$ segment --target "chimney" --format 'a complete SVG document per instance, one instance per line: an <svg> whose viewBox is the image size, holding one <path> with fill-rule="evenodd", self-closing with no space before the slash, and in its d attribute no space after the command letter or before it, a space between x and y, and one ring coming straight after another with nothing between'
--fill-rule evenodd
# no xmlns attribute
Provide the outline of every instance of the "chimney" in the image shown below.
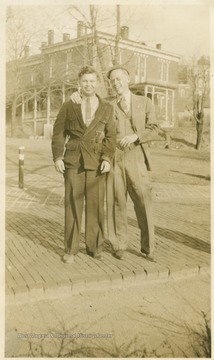
<svg viewBox="0 0 214 360"><path fill-rule="evenodd" d="M27 58L29 57L29 45L26 45L24 48L24 57Z"/></svg>
<svg viewBox="0 0 214 360"><path fill-rule="evenodd" d="M162 45L163 44L159 43L157 45L156 43L156 48L160 50L161 50Z"/></svg>
<svg viewBox="0 0 214 360"><path fill-rule="evenodd" d="M125 26L124 26L120 28L120 34L122 39L127 40L129 39L129 27Z"/></svg>
<svg viewBox="0 0 214 360"><path fill-rule="evenodd" d="M41 48L45 48L43 47L47 46L47 42L43 42L45 41L41 42Z"/></svg>
<svg viewBox="0 0 214 360"><path fill-rule="evenodd" d="M77 26L77 37L80 37L85 35L85 25L83 21L78 21Z"/></svg>
<svg viewBox="0 0 214 360"><path fill-rule="evenodd" d="M71 40L70 39L70 34L68 33L63 33L63 42Z"/></svg>
<svg viewBox="0 0 214 360"><path fill-rule="evenodd" d="M54 44L54 31L52 30L48 30L48 45L50 45Z"/></svg>

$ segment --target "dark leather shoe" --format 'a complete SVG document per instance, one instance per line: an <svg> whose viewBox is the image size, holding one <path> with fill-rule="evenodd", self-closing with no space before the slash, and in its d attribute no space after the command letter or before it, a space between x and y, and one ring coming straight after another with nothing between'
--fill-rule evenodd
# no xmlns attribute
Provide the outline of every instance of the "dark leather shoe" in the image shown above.
<svg viewBox="0 0 214 360"><path fill-rule="evenodd" d="M153 255L145 252L141 251L141 253L145 259L151 262L155 262L156 264L156 260Z"/></svg>
<svg viewBox="0 0 214 360"><path fill-rule="evenodd" d="M124 260L125 256L125 251L123 250L117 250L119 251L115 251L115 253L114 253L116 258L120 260Z"/></svg>

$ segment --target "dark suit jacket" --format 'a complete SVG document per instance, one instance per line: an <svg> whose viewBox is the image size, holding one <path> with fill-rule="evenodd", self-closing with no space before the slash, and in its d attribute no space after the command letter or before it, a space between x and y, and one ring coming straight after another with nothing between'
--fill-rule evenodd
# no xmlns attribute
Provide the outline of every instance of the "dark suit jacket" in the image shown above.
<svg viewBox="0 0 214 360"><path fill-rule="evenodd" d="M63 104L56 119L53 130L52 144L53 160L64 159L65 166L69 168L78 168L80 164L80 158L83 159L84 168L88 170L97 170L102 160L108 160L111 164L116 147L116 134L114 116L114 109L112 105L98 97L99 99L99 105L94 119L88 127L84 123L81 110L81 105L73 103L71 100ZM65 146L66 136L68 135L69 139Z"/></svg>
<svg viewBox="0 0 214 360"><path fill-rule="evenodd" d="M158 131L158 127L155 114L155 110L153 105L151 101L148 97L137 95L131 93L131 113L132 125L134 132L138 135L139 141L145 157L145 162L148 170L151 170L152 168L151 158L147 143L157 137ZM118 109L117 103L117 99L112 97L109 101L114 105L115 109L115 114L116 122L121 113Z"/></svg>

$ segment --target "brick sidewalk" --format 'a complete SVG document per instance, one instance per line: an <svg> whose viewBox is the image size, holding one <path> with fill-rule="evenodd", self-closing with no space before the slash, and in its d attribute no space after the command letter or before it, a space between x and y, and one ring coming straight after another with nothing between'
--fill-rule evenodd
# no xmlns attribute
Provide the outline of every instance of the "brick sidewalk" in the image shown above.
<svg viewBox="0 0 214 360"><path fill-rule="evenodd" d="M25 149L25 190L18 189L17 149L22 139L9 139L7 148L6 227L6 291L7 301L18 301L61 296L77 292L86 289L99 288L103 286L122 286L127 283L171 278L209 270L210 262L210 188L208 179L209 171L209 162L202 159L194 153L190 162L187 151L180 162L177 160L176 169L180 176L176 175L173 167L180 154L164 151L151 153L157 168L151 176L153 187L157 264L150 263L141 257L139 253L140 248L139 231L133 209L132 203L128 200L128 215L130 242L126 260L120 261L113 257L109 243L105 242L104 261L100 262L86 255L83 234L81 241L81 249L72 265L65 264L60 260L63 253L64 201L64 189L62 177L56 173L53 167L50 150L50 142L24 140ZM201 185L189 183L191 174L203 180ZM176 183L181 177L184 181ZM167 164L164 170L163 164Z"/></svg>

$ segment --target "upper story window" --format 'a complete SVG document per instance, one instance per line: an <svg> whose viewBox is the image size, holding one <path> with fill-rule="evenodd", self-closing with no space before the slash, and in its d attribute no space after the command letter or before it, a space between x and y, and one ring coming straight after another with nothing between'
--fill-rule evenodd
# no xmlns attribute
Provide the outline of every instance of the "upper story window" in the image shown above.
<svg viewBox="0 0 214 360"><path fill-rule="evenodd" d="M72 66L73 55L73 51L72 49L68 51L66 51L66 65L65 72L67 76L69 74L69 70L70 70Z"/></svg>
<svg viewBox="0 0 214 360"><path fill-rule="evenodd" d="M53 78L56 74L56 64L57 66L56 59L56 54L54 53L50 55L49 56L49 78Z"/></svg>
<svg viewBox="0 0 214 360"><path fill-rule="evenodd" d="M159 80L165 82L167 82L169 79L169 61L163 59L159 59Z"/></svg>
<svg viewBox="0 0 214 360"><path fill-rule="evenodd" d="M135 82L141 82L145 80L146 74L146 56L141 54L135 54Z"/></svg>
<svg viewBox="0 0 214 360"><path fill-rule="evenodd" d="M180 97L185 97L185 89L181 88L180 87L179 92Z"/></svg>

